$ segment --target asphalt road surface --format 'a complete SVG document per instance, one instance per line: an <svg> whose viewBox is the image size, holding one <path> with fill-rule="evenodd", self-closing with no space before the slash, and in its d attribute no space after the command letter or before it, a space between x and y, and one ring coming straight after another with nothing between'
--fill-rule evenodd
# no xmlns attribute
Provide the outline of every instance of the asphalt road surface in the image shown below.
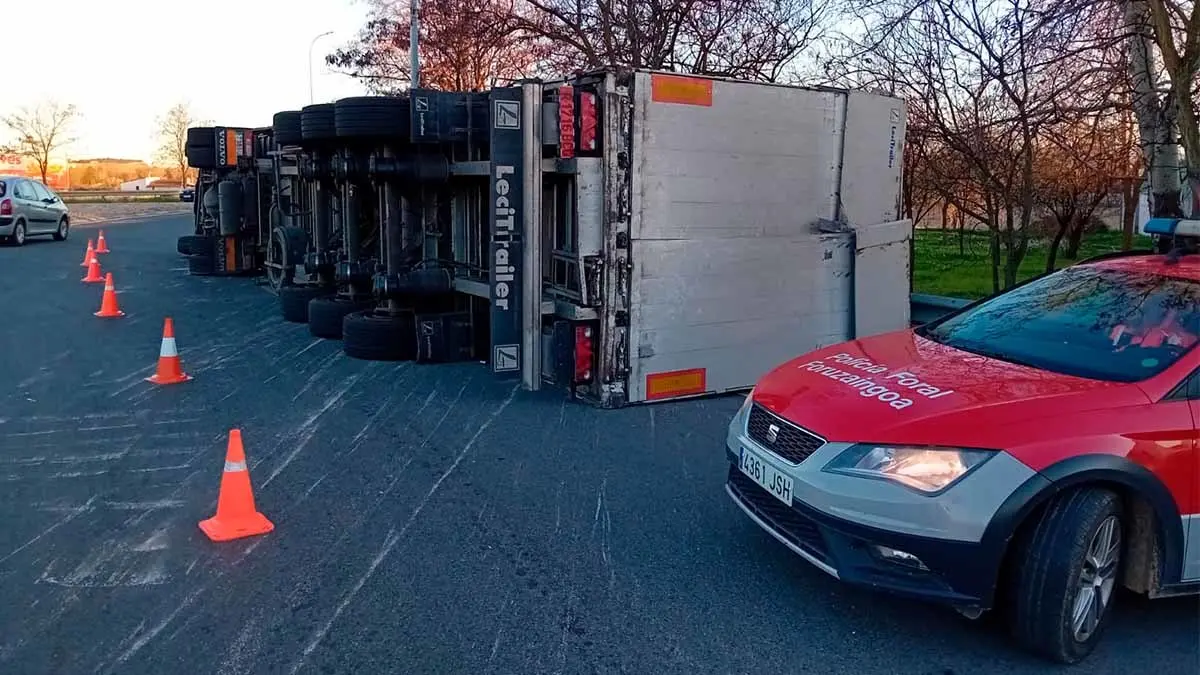
<svg viewBox="0 0 1200 675"><path fill-rule="evenodd" d="M847 588L807 565L745 518L724 494L723 432L738 396L604 412L497 381L479 364L424 366L359 362L343 356L338 342L313 340L304 326L282 322L273 296L250 280L187 277L173 240L188 229L186 216L109 226L103 268L114 273L124 320L97 320L101 288L80 283L85 230L64 244L46 241L0 250L0 314L7 326L0 341L0 672L7 673L816 673L965 675L1062 672L1013 648L996 624L967 622L948 611ZM1084 668L1089 673L1196 673L1200 665L1200 607L1194 598L1149 602L1125 595L1106 640ZM277 526L267 536L215 545L196 525L213 514L229 428L242 429L259 507ZM195 380L159 389L141 380L154 371L164 316L173 316L184 368Z"/></svg>

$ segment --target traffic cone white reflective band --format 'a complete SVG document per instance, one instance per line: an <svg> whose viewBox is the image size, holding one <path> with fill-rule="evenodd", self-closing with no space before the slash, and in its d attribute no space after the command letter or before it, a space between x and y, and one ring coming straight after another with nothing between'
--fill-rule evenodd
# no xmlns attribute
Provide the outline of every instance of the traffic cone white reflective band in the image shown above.
<svg viewBox="0 0 1200 675"><path fill-rule="evenodd" d="M234 462L226 461L224 467L224 471L228 473L243 472L247 471L247 466L245 462Z"/></svg>
<svg viewBox="0 0 1200 675"><path fill-rule="evenodd" d="M116 291L110 275L106 279L105 291Z"/></svg>
<svg viewBox="0 0 1200 675"><path fill-rule="evenodd" d="M174 337L163 337L160 350L160 357L177 357L178 354Z"/></svg>

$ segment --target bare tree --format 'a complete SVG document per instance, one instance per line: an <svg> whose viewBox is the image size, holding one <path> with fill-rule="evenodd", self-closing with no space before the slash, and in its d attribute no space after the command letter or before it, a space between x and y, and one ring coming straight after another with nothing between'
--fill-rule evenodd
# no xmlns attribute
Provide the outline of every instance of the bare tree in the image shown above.
<svg viewBox="0 0 1200 675"><path fill-rule="evenodd" d="M1049 211L1053 224L1045 271L1054 271L1061 244L1067 243L1062 255L1073 260L1078 256L1082 239L1098 208L1108 197L1116 192L1125 180L1136 148L1125 111L1113 110L1063 120L1048 127L1041 136L1035 166L1035 192L1037 204Z"/></svg>
<svg viewBox="0 0 1200 675"><path fill-rule="evenodd" d="M79 115L77 108L72 104L64 105L56 101L45 101L30 108L22 108L15 113L0 118L4 125L8 127L16 138L12 151L33 160L38 167L43 182L45 184L52 153L71 143L73 139L69 137L69 126Z"/></svg>
<svg viewBox="0 0 1200 675"><path fill-rule="evenodd" d="M203 124L194 117L188 102L179 102L170 108L158 121L159 146L157 152L157 156L159 160L178 168L181 183L187 184L189 173L187 157L187 130L191 127Z"/></svg>
<svg viewBox="0 0 1200 675"><path fill-rule="evenodd" d="M911 220L917 227L940 204L944 206L949 204L940 198L941 191L935 181L937 176L926 167L927 144L936 143L925 126L916 120L910 120L905 132L905 145L907 149L903 154L901 203L903 217ZM943 208L942 227L946 228L948 220L945 207Z"/></svg>
<svg viewBox="0 0 1200 675"><path fill-rule="evenodd" d="M1096 37L1086 30L1086 16L1069 3L1046 0L865 0L859 14L864 28L857 37L848 36L848 47L842 57L829 60L829 76L834 82L873 87L897 93L907 100L910 118L928 129L929 138L918 148L908 148L925 161L925 169L946 200L965 215L986 225L990 232L994 291L1016 284L1018 269L1028 250L1036 198L1035 162L1041 133L1067 112L1105 104L1079 100L1075 92L1105 89L1112 78L1109 66L1079 67L1097 47Z"/></svg>
<svg viewBox="0 0 1200 675"><path fill-rule="evenodd" d="M421 87L456 91L478 91L502 82L535 74L545 54L544 43L524 27L515 0L426 0L421 4L420 29ZM371 8L368 21L354 41L326 56L327 64L364 82L372 92L391 93L409 88L411 81L409 53L410 39L408 0L368 0Z"/></svg>
<svg viewBox="0 0 1200 675"><path fill-rule="evenodd" d="M793 66L804 51L820 40L833 14L831 0L656 0L616 3L605 0L527 0L533 11L520 19L523 27L545 39L551 48L550 65L563 73L611 65L664 70L765 81L780 81L795 75Z"/></svg>

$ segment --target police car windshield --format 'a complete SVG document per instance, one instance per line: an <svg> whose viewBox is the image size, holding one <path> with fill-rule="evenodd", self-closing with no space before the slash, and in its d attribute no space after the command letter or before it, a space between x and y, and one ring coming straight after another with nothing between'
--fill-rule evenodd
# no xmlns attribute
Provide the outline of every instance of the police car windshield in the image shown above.
<svg viewBox="0 0 1200 675"><path fill-rule="evenodd" d="M1200 330L1200 283L1142 272L1081 265L1051 274L981 303L957 315L916 330L919 335L961 350L1059 373L1105 381L1132 382L1149 378L1168 368L1196 344Z"/></svg>

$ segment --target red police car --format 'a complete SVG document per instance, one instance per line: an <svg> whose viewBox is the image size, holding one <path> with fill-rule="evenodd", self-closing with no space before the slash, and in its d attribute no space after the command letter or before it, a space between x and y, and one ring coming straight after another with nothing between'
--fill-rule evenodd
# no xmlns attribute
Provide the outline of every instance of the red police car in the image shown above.
<svg viewBox="0 0 1200 675"><path fill-rule="evenodd" d="M846 582L946 604L973 618L990 609L1003 610L1018 642L1048 658L1069 663L1084 659L1103 632L1118 585L1155 597L1200 591L1200 426L1200 255L1117 254L1080 263L975 303L924 326L833 345L785 363L761 378L729 426L727 492L752 520L813 565Z"/></svg>

